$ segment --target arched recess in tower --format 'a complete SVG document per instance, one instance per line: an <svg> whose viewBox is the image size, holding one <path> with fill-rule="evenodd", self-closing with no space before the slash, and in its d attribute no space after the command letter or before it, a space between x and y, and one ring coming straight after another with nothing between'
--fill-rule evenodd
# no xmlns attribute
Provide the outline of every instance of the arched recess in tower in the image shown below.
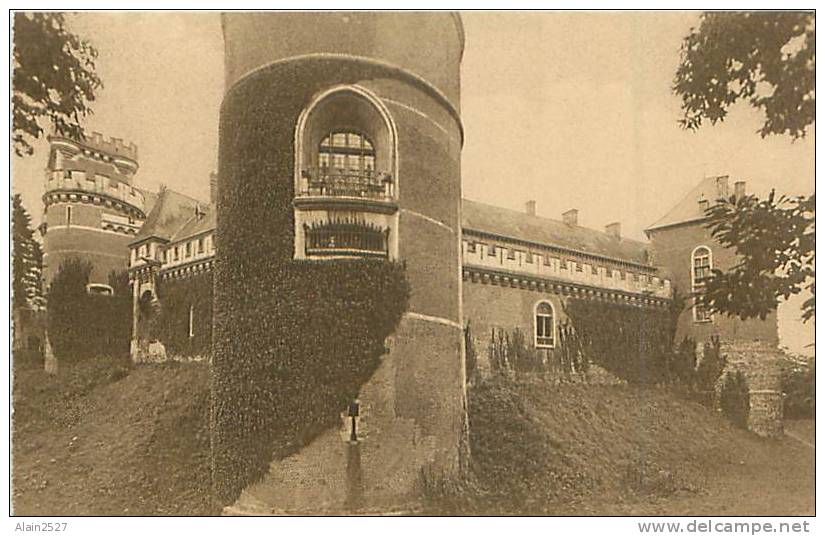
<svg viewBox="0 0 825 536"><path fill-rule="evenodd" d="M391 259L398 259L398 210L397 137L395 124L388 110L376 96L366 89L355 85L341 85L320 92L302 112L296 125L295 144L295 258L385 257Z"/></svg>

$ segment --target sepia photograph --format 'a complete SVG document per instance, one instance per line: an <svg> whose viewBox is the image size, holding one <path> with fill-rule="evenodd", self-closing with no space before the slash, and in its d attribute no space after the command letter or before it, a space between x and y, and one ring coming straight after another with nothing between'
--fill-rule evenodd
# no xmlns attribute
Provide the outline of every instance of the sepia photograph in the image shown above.
<svg viewBox="0 0 825 536"><path fill-rule="evenodd" d="M727 518L778 516L747 532L811 532L815 503L815 11L424 11L317 10L289 11L9 11L10 203L9 526L16 531L45 531L43 522L78 516L324 516L636 518L628 533L700 533L699 517L720 533Z"/></svg>

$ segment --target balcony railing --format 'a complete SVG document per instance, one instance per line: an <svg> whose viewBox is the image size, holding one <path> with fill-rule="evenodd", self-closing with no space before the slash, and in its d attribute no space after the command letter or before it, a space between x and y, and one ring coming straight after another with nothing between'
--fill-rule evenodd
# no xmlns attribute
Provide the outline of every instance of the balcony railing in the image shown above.
<svg viewBox="0 0 825 536"><path fill-rule="evenodd" d="M370 170L344 169L328 167L322 168L309 168L302 170L301 186L298 196L307 196L351 197L381 200L391 200L394 196L394 184L391 176L387 173Z"/></svg>
<svg viewBox="0 0 825 536"><path fill-rule="evenodd" d="M304 225L305 235L305 252L307 256L330 255L356 255L388 257L389 229L383 229L371 224L345 220L317 223Z"/></svg>

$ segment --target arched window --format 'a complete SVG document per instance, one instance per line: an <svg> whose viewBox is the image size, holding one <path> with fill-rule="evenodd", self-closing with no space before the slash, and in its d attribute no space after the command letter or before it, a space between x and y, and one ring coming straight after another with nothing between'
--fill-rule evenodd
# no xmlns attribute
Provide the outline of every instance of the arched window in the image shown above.
<svg viewBox="0 0 825 536"><path fill-rule="evenodd" d="M555 326L554 311L552 305L548 302L544 301L537 304L535 310L535 344L536 348L554 348Z"/></svg>
<svg viewBox="0 0 825 536"><path fill-rule="evenodd" d="M323 138L319 145L318 154L319 159L318 166L323 170L333 169L340 172L367 175L375 171L375 151L372 142L364 135L354 131L333 131Z"/></svg>
<svg viewBox="0 0 825 536"><path fill-rule="evenodd" d="M699 322L708 322L712 320L712 315L704 302L705 290L705 279L710 276L712 269L712 253L709 247L703 246L699 246L693 250L691 258L691 273L692 291L694 298L694 321Z"/></svg>

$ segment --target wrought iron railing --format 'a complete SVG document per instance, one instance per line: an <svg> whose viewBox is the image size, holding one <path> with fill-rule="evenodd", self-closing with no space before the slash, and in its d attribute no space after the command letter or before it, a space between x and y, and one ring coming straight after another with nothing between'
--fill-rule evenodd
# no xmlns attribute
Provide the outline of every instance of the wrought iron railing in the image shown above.
<svg viewBox="0 0 825 536"><path fill-rule="evenodd" d="M388 200L394 198L394 184L391 176L387 173L370 170L344 169L328 167L321 168L309 168L302 170L301 186L298 195L310 196L354 197L383 200Z"/></svg>
<svg viewBox="0 0 825 536"><path fill-rule="evenodd" d="M387 257L389 247L389 229L384 229L369 223L346 220L339 220L309 224L304 224L305 236L305 252L307 256L318 255L362 255Z"/></svg>

